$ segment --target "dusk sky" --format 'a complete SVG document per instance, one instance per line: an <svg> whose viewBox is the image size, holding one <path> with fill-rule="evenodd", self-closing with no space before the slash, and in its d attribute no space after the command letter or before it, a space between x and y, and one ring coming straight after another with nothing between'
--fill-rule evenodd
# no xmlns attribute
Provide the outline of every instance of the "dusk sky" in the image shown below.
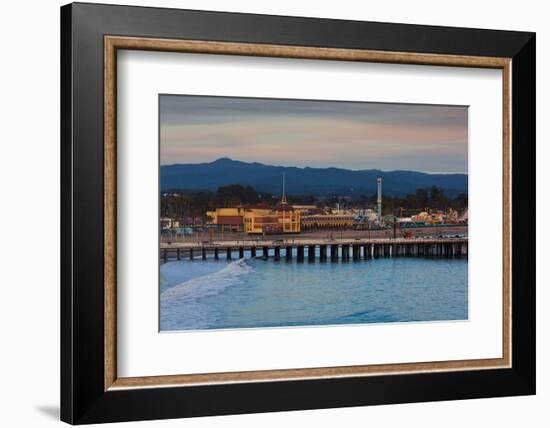
<svg viewBox="0 0 550 428"><path fill-rule="evenodd" d="M322 101L274 99L160 95L160 150L161 164L210 162L222 157L271 165L306 167L336 167L356 170L365 169L398 170L451 173L468 173L468 108L463 106L452 106Z"/></svg>

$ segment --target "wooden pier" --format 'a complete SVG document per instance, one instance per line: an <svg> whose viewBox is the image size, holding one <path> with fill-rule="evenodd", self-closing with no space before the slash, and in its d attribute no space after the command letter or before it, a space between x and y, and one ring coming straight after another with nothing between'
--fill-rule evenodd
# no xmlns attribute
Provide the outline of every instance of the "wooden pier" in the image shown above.
<svg viewBox="0 0 550 428"><path fill-rule="evenodd" d="M350 239L330 240L326 239L282 240L216 241L218 242L160 244L160 258L163 263L170 260L195 259L220 258L220 254L225 254L226 259L258 258L279 260L284 259L288 261L295 259L299 262L314 262L318 260L322 262L351 261L365 260L389 257L468 257L468 238L422 238L412 239L398 238L396 239Z"/></svg>

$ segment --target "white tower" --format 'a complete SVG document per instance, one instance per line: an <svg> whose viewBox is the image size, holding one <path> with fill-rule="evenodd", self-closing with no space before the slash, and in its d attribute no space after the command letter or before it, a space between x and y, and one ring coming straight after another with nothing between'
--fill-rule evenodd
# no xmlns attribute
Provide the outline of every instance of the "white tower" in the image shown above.
<svg viewBox="0 0 550 428"><path fill-rule="evenodd" d="M377 207L378 221L380 225L382 222L382 178L377 178Z"/></svg>

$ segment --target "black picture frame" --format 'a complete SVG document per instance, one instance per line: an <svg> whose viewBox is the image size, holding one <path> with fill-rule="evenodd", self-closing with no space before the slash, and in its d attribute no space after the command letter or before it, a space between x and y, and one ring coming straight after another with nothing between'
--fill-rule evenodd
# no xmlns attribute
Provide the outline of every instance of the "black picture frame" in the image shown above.
<svg viewBox="0 0 550 428"><path fill-rule="evenodd" d="M61 420L73 424L78 424L291 410L535 394L535 168L535 33L260 15L75 3L61 7ZM358 49L436 54L506 57L512 58L512 368L337 378L119 390L104 390L104 241L104 173L103 129L104 111L104 35Z"/></svg>

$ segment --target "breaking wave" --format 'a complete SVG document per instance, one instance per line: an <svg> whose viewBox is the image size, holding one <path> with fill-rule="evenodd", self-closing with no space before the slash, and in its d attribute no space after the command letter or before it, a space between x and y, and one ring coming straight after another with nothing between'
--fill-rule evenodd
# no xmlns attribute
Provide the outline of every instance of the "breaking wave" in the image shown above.
<svg viewBox="0 0 550 428"><path fill-rule="evenodd" d="M205 297L220 294L229 287L239 284L243 282L243 276L249 273L252 269L243 258L230 263L220 271L188 280L164 291L160 296L161 304L169 304L190 302Z"/></svg>

